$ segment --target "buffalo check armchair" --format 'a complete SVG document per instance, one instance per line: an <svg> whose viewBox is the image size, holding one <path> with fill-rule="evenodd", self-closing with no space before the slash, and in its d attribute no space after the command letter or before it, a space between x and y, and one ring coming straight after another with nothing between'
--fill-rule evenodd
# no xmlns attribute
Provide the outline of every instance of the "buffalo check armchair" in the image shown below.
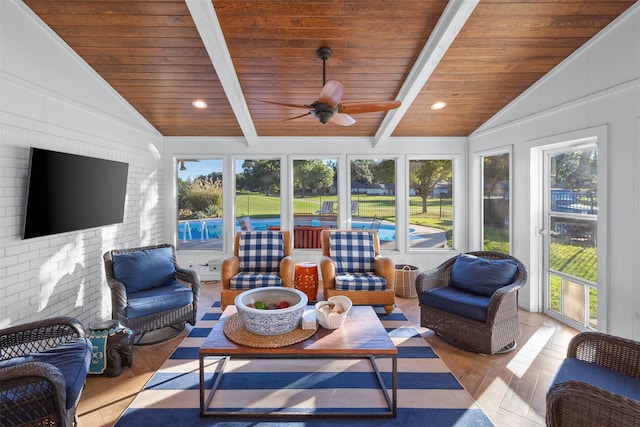
<svg viewBox="0 0 640 427"><path fill-rule="evenodd" d="M373 230L323 230L321 236L322 246L321 269L325 299L338 294L348 297L356 305L383 305L387 314L392 313L395 303L395 266L391 259L380 255L380 246L377 232Z"/></svg>
<svg viewBox="0 0 640 427"><path fill-rule="evenodd" d="M221 297L221 305L223 309L229 305L233 305L236 296L247 290L262 287L275 286L294 287L294 262L291 256L292 238L290 231L242 231L235 234L233 256L224 259L221 266L221 280L222 284Z"/></svg>

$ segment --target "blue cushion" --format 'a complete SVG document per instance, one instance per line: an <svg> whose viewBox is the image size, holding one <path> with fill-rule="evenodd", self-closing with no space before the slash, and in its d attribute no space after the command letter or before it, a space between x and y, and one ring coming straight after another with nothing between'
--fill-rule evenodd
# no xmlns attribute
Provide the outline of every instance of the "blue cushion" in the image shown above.
<svg viewBox="0 0 640 427"><path fill-rule="evenodd" d="M68 342L60 344L53 348L34 353L24 356L10 359L0 362L0 368L7 367L29 362L39 362L52 364L58 368L64 377L66 386L66 409L70 409L76 402L83 388L88 372L92 354L91 348L91 342L85 337L80 338L75 338ZM23 395L23 399L30 396ZM22 389L23 393L29 390Z"/></svg>
<svg viewBox="0 0 640 427"><path fill-rule="evenodd" d="M451 273L451 280L450 285L462 290L486 296L490 296L499 288L511 284L517 271L517 263L510 259L505 259L493 260L466 254L460 254L455 261Z"/></svg>
<svg viewBox="0 0 640 427"><path fill-rule="evenodd" d="M626 397L632 399L640 401L640 379L635 378L589 362L572 358L567 358L563 362L550 386L566 381L573 380L590 384L600 388Z"/></svg>
<svg viewBox="0 0 640 427"><path fill-rule="evenodd" d="M127 293L133 293L170 284L175 281L175 270L173 258L173 252L171 247L151 249L112 255L113 265L114 277L125 285Z"/></svg>
<svg viewBox="0 0 640 427"><path fill-rule="evenodd" d="M133 319L186 306L193 303L193 294L192 290L179 284L175 280L172 284L165 286L141 291L127 295L127 318Z"/></svg>
<svg viewBox="0 0 640 427"><path fill-rule="evenodd" d="M284 255L284 247L281 233L276 231L241 232L238 249L239 265L239 270L245 272L274 272L279 271L279 264Z"/></svg>
<svg viewBox="0 0 640 427"><path fill-rule="evenodd" d="M456 314L463 317L485 322L487 318L487 311L490 301L489 297L466 292L452 286L446 286L423 292L421 299L423 304L446 312Z"/></svg>
<svg viewBox="0 0 640 427"><path fill-rule="evenodd" d="M370 233L362 232L338 231L332 231L330 234L330 256L335 263L337 274L346 273L364 273L374 271L374 259L375 255L373 247L373 237Z"/></svg>
<svg viewBox="0 0 640 427"><path fill-rule="evenodd" d="M365 273L343 274L337 275L335 279L335 290L362 290L367 291L386 290L386 280L382 277L377 275L373 272L369 272Z"/></svg>
<svg viewBox="0 0 640 427"><path fill-rule="evenodd" d="M230 279L230 289L239 290L246 290L260 287L277 286L282 286L282 281L278 273L246 272L248 273L239 273Z"/></svg>

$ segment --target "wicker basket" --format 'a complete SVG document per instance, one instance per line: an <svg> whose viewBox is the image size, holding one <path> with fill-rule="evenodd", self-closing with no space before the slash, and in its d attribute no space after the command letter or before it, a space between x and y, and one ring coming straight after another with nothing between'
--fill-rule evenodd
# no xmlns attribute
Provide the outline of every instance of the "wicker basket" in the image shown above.
<svg viewBox="0 0 640 427"><path fill-rule="evenodd" d="M396 264L395 291L396 296L404 298L417 298L417 293L415 283L417 277L419 273L418 267L406 264Z"/></svg>

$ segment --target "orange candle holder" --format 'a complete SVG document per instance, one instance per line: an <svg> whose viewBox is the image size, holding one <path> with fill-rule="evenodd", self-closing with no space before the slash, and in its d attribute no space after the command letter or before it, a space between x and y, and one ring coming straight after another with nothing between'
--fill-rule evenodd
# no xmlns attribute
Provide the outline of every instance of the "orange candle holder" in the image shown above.
<svg viewBox="0 0 640 427"><path fill-rule="evenodd" d="M316 263L298 263L295 267L295 288L301 291L307 295L309 301L317 301L318 285L318 269Z"/></svg>

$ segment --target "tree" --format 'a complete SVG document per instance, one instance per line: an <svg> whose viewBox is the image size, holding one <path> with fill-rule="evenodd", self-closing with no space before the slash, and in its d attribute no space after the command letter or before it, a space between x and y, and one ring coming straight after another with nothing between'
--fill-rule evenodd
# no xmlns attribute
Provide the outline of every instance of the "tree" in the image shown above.
<svg viewBox="0 0 640 427"><path fill-rule="evenodd" d="M598 161L597 150L593 149L557 154L552 157L551 186L555 188L563 188L572 190L585 189L590 189L594 190L597 183L597 165Z"/></svg>
<svg viewBox="0 0 640 427"><path fill-rule="evenodd" d="M483 173L484 177L484 187L485 197L490 198L499 183L509 183L509 156L508 152L503 154L484 157L484 169Z"/></svg>
<svg viewBox="0 0 640 427"><path fill-rule="evenodd" d="M237 182L238 188L264 193L266 195L279 192L280 188L280 160L245 160L242 165L243 171L242 175L243 179Z"/></svg>
<svg viewBox="0 0 640 427"><path fill-rule="evenodd" d="M388 183L395 183L395 178L396 174L395 167L395 160L391 159L383 160L378 162L374 165L372 170L375 177L375 181L381 183L387 184Z"/></svg>
<svg viewBox="0 0 640 427"><path fill-rule="evenodd" d="M321 160L294 160L294 189L303 193L306 191L319 191L319 190L328 188L333 184L334 171L332 167L326 164Z"/></svg>
<svg viewBox="0 0 640 427"><path fill-rule="evenodd" d="M372 184L374 181L374 176L373 169L375 166L375 160L353 160L351 163L351 182L357 182L367 184Z"/></svg>
<svg viewBox="0 0 640 427"><path fill-rule="evenodd" d="M439 182L445 181L451 179L452 169L452 160L410 160L410 183L411 189L415 190L416 194L420 196L422 200L422 213L427 213L427 198L432 194L435 187Z"/></svg>

